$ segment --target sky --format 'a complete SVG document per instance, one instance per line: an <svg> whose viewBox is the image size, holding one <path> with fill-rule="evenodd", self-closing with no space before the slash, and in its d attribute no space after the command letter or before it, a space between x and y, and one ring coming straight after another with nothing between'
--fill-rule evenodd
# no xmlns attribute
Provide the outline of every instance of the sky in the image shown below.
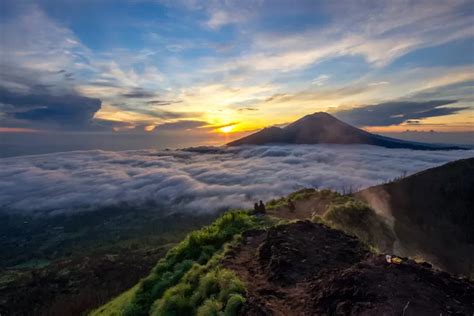
<svg viewBox="0 0 474 316"><path fill-rule="evenodd" d="M349 123L372 132L435 142L474 143L474 4L472 0L368 1L271 1L115 0L46 0L42 1L2 0L0 7L0 144L11 147L23 142L30 147L43 141L82 149L85 144L125 149L145 148L157 143L169 145L186 143L221 144L267 126L282 126L309 113L326 111Z"/></svg>

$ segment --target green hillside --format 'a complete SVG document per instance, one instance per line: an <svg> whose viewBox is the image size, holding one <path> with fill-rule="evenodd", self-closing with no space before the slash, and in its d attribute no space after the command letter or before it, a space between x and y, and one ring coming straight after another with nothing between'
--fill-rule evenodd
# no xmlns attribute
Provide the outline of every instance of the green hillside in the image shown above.
<svg viewBox="0 0 474 316"><path fill-rule="evenodd" d="M312 218L313 222L322 223L325 228L333 227L361 239L361 246L376 252L388 250L395 239L387 224L366 205L351 198L328 190L321 191L310 189L294 192L288 196L267 203L267 216L253 216L250 211L236 211L225 213L210 225L189 234L184 240L169 251L165 257L158 262L149 275L134 287L91 313L91 315L235 315L246 300L247 286L233 271L223 266L222 261L232 255L233 249L243 243L242 234L247 235L255 231L266 231L302 219ZM327 202L324 212L310 216L294 213L293 220L289 220L287 205L289 198L297 204L311 198L323 199Z"/></svg>

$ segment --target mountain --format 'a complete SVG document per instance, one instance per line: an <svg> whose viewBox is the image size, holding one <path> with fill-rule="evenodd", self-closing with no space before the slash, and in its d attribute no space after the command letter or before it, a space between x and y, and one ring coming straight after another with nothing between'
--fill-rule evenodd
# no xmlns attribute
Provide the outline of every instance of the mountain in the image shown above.
<svg viewBox="0 0 474 316"><path fill-rule="evenodd" d="M433 269L429 263L419 263L407 258L394 257L396 260L374 251L359 239L321 223L316 223L308 220L284 222L264 216L253 216L245 212L233 212L225 214L211 225L191 234L168 253L140 283L91 313L92 316L111 315L257 315L471 315L474 311L474 283L466 279L455 278L447 273Z"/></svg>
<svg viewBox="0 0 474 316"><path fill-rule="evenodd" d="M355 193L355 197L367 203L380 214L384 214L393 224L393 228L400 245L395 251L402 255L413 257L421 256L450 272L462 274L474 277L474 158L469 158L448 163L439 167L429 169L393 182L368 188L359 192Z"/></svg>
<svg viewBox="0 0 474 316"><path fill-rule="evenodd" d="M283 128L275 127L270 127L227 144L228 146L255 145L274 144L278 143L289 144L365 144L385 147L390 148L403 148L423 150L452 149L461 149L463 148L452 146L443 146L405 141L373 134L352 126L339 120L327 113L323 112L318 112L310 115L307 115Z"/></svg>

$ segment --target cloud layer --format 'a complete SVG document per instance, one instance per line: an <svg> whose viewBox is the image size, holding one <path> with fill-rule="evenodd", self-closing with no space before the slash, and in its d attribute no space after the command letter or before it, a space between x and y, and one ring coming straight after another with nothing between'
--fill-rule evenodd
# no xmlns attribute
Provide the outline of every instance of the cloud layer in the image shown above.
<svg viewBox="0 0 474 316"><path fill-rule="evenodd" d="M384 126L397 125L404 122L410 123L409 120L441 116L457 113L468 108L464 107L442 107L458 102L455 100L432 100L424 102L404 101L397 101L389 102L373 105L369 105L348 110L337 111L335 114L338 118L344 121L357 126Z"/></svg>
<svg viewBox="0 0 474 316"><path fill-rule="evenodd" d="M125 203L130 206L143 207L165 206L170 210L186 210L194 212L210 212L224 208L250 207L253 201L260 199L265 200L286 194L302 187L332 188L338 190L360 189L386 181L405 174L409 174L454 160L474 156L474 151L416 151L401 149L387 149L369 146L311 145L292 146L269 146L234 148L214 148L189 151L165 151L147 150L116 152L98 151L81 151L0 159L0 209L9 212L23 212L36 214L49 213L69 213L81 210L91 210Z"/></svg>

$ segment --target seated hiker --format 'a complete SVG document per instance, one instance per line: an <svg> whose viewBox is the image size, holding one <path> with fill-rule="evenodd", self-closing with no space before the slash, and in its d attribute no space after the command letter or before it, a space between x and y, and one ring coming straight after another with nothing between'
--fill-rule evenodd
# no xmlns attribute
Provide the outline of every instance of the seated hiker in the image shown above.
<svg viewBox="0 0 474 316"><path fill-rule="evenodd" d="M266 209L264 204L262 200L260 200L259 203L259 209L260 213L264 214L266 213Z"/></svg>
<svg viewBox="0 0 474 316"><path fill-rule="evenodd" d="M296 208L295 205L291 199L288 199L288 207L290 211L290 212L294 212Z"/></svg>
<svg viewBox="0 0 474 316"><path fill-rule="evenodd" d="M253 214L257 214L259 213L259 209L260 209L258 204L256 201L254 204L254 209Z"/></svg>

